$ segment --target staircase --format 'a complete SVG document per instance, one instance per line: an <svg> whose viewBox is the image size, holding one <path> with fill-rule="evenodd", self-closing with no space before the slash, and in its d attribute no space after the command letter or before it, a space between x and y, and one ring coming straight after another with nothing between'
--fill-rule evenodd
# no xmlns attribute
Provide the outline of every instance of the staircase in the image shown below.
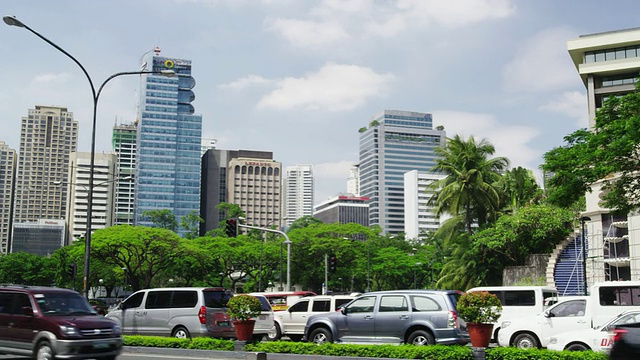
<svg viewBox="0 0 640 360"><path fill-rule="evenodd" d="M572 235L556 246L551 255L547 268L547 284L554 284L558 292L559 296L580 295L584 294L583 286L584 278L583 274L582 251L581 235Z"/></svg>

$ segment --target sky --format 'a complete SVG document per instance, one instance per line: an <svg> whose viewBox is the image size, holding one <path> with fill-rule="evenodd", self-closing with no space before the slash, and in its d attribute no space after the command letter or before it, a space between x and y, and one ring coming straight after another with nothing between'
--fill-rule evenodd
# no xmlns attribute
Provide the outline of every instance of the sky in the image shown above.
<svg viewBox="0 0 640 360"><path fill-rule="evenodd" d="M443 125L448 136L484 138L496 147L495 155L509 158L511 166L531 169L539 180L544 153L563 144L563 137L588 125L585 88L566 50L566 42L581 35L639 27L640 2L633 0L334 0L121 0L99 1L63 0L2 1L2 16L12 15L74 56L86 68L96 89L113 73L140 70L140 57L158 45L163 56L192 60L196 113L203 116L203 139L215 139L217 149L270 151L283 167L311 163L315 179L315 205L345 191L350 167L358 162L358 129L368 125L373 115L385 109L432 113L434 126ZM0 140L18 151L21 118L37 105L65 106L79 123L78 151L90 151L93 103L89 83L79 67L66 56L25 29L0 23L0 67L4 69L0 89ZM112 125L134 121L140 84L138 76L123 76L109 82L100 95L97 116L96 152L110 152Z"/></svg>

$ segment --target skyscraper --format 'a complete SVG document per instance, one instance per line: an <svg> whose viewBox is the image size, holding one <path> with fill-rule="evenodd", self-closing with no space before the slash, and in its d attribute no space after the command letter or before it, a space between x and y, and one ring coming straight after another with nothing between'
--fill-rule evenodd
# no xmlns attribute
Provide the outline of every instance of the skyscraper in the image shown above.
<svg viewBox="0 0 640 360"><path fill-rule="evenodd" d="M420 235L437 230L444 219L436 215L435 206L429 203L434 191L428 187L434 182L443 179L445 175L432 172L424 172L413 170L404 174L404 187L405 235L406 239L418 239Z"/></svg>
<svg viewBox="0 0 640 360"><path fill-rule="evenodd" d="M404 231L404 173L412 170L425 171L430 171L435 164L436 156L433 149L442 145L445 140L445 132L441 130L433 130L432 114L415 112L392 110L385 110L372 117L368 127L360 129L360 196L369 198L370 225L379 225L384 233L396 234Z"/></svg>
<svg viewBox="0 0 640 360"><path fill-rule="evenodd" d="M67 190L69 162L70 153L76 151L78 130L78 124L73 118L73 114L62 107L37 106L28 111L28 117L22 117L20 144L15 191L13 224L35 221L42 219L64 219L66 215Z"/></svg>
<svg viewBox="0 0 640 360"><path fill-rule="evenodd" d="M286 167L286 173L283 186L283 204L284 226L288 228L292 222L301 217L313 215L314 189L314 181L312 167L311 165L295 165Z"/></svg>
<svg viewBox="0 0 640 360"><path fill-rule="evenodd" d="M135 177L136 147L137 123L128 124L115 125L113 129L112 138L112 147L117 157L117 173L120 178ZM117 180L115 184L116 189L115 200L115 213L114 224L128 224L132 225L134 221L135 183L134 179Z"/></svg>
<svg viewBox="0 0 640 360"><path fill-rule="evenodd" d="M143 75L138 120L136 170L135 211L135 225L153 226L151 222L142 215L146 210L158 210L169 209L175 216L179 224L181 217L193 211L199 213L200 199L200 154L202 131L202 117L194 114L195 110L191 103L195 98L193 91L195 81L191 74L191 60L160 56L160 49L156 48L153 52L144 55L142 68L154 71L171 70L175 71L175 76L170 78L155 74Z"/></svg>
<svg viewBox="0 0 640 360"><path fill-rule="evenodd" d="M15 150L10 148L4 142L0 141L0 253L5 254L8 252L12 231L12 208L14 185L17 160L17 155Z"/></svg>

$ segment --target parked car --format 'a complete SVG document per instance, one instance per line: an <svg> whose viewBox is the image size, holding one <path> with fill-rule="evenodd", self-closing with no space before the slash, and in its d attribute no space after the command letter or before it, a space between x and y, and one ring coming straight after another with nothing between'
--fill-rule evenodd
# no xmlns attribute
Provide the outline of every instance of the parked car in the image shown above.
<svg viewBox="0 0 640 360"><path fill-rule="evenodd" d="M460 291L414 290L395 290L366 293L358 297L337 312L314 315L308 318L304 333L307 340L318 344L326 342L355 343L408 343L416 345L445 344L466 344L469 338L466 329L466 323L458 317L456 307L457 300L461 293Z"/></svg>
<svg viewBox="0 0 640 360"><path fill-rule="evenodd" d="M170 287L139 290L131 295L105 316L121 324L123 333L129 335L173 336L178 338L207 337L234 338L235 333L230 320L226 313L226 303L232 295L231 291L221 288L189 287Z"/></svg>
<svg viewBox="0 0 640 360"><path fill-rule="evenodd" d="M611 349L614 329L617 325L640 322L640 309L624 312L603 325L598 327L580 330L572 330L555 335L551 337L546 349L561 351L563 350L576 351L590 350L607 352Z"/></svg>
<svg viewBox="0 0 640 360"><path fill-rule="evenodd" d="M57 288L15 285L2 285L0 290L0 341L2 354L16 355L39 359L52 359L56 358L73 359L95 358L111 360L121 353L123 344L120 326L115 322L97 314L84 297L72 290Z"/></svg>
<svg viewBox="0 0 640 360"><path fill-rule="evenodd" d="M610 360L634 360L640 358L640 322L638 323L619 325L615 326L614 330L613 343L609 356Z"/></svg>
<svg viewBox="0 0 640 360"><path fill-rule="evenodd" d="M255 297L260 301L262 306L262 310L255 322L253 333L253 340L258 341L262 340L265 337L269 337L269 334L273 334L275 330L274 319L274 312L272 309L268 299L264 296L256 294L251 295Z"/></svg>
<svg viewBox="0 0 640 360"><path fill-rule="evenodd" d="M293 341L300 341L304 335L304 330L307 320L311 315L334 312L340 307L352 301L357 296L353 295L318 295L312 296L304 297L284 311L279 311L275 313L275 325L273 333L267 339L272 341L278 340L283 336L287 336Z"/></svg>

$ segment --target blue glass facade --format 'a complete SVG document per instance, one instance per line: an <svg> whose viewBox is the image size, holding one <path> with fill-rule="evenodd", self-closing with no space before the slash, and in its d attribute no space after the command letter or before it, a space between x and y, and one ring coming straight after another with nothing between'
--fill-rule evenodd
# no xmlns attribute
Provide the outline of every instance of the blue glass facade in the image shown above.
<svg viewBox="0 0 640 360"><path fill-rule="evenodd" d="M386 110L372 117L369 127L360 133L360 195L369 198L370 225L379 225L384 233L394 234L404 232L404 173L413 170L429 172L435 164L435 158L434 149L442 145L445 140L445 132L441 130L433 130L432 114L392 110Z"/></svg>
<svg viewBox="0 0 640 360"><path fill-rule="evenodd" d="M153 225L141 214L147 210L158 210L167 209L172 211L179 223L181 217L194 210L199 213L200 205L200 148L202 133L202 115L194 115L195 109L190 103L196 98L192 90L196 83L191 74L191 61L160 56L156 54L148 54L143 60L147 70L160 71L168 69L175 71L175 76L170 78L157 74L142 76L138 117L136 173L135 210L135 224L147 226Z"/></svg>

